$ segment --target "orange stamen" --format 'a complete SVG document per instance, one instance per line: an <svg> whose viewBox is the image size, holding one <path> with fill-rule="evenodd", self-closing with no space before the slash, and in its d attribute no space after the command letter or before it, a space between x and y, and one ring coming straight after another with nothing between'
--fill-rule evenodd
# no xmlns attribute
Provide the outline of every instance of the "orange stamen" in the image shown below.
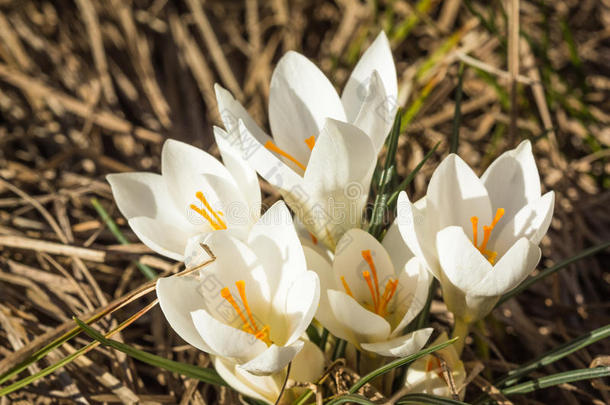
<svg viewBox="0 0 610 405"><path fill-rule="evenodd" d="M312 137L307 138L304 142L306 143L310 150L314 150L313 149L315 145L316 140L314 135L310 136Z"/></svg>
<svg viewBox="0 0 610 405"><path fill-rule="evenodd" d="M380 315L384 316L387 308L388 303L389 303L396 291L398 283L398 280L389 280L386 285L384 291L379 312Z"/></svg>
<svg viewBox="0 0 610 405"><path fill-rule="evenodd" d="M354 296L346 281L344 276L341 276L341 280L344 288L347 294L353 298L354 298Z"/></svg>
<svg viewBox="0 0 610 405"><path fill-rule="evenodd" d="M270 140L268 140L265 145L265 148L282 156L286 158L291 161L304 171L306 170L306 167L300 162L291 155L281 149Z"/></svg>
<svg viewBox="0 0 610 405"><path fill-rule="evenodd" d="M315 244L313 245L317 245L318 243L318 241L316 237L315 237L310 231L309 234L313 243Z"/></svg>
<svg viewBox="0 0 610 405"><path fill-rule="evenodd" d="M244 280L240 280L235 282L235 284L237 288L244 307L246 311L251 324L252 328L254 332L258 332L258 328L256 324L248 303L246 296L245 289L245 282Z"/></svg>
<svg viewBox="0 0 610 405"><path fill-rule="evenodd" d="M476 247L477 246L478 230L478 218L477 216L473 216L472 218L471 216L471 221L473 229L473 243Z"/></svg>
<svg viewBox="0 0 610 405"><path fill-rule="evenodd" d="M375 290L376 295L373 297L376 298L377 303L378 302L379 302L380 295L378 279L375 265L370 250L363 250L361 253L363 258L368 264L373 275L374 284Z"/></svg>
<svg viewBox="0 0 610 405"><path fill-rule="evenodd" d="M247 318L246 318L236 302L228 288L229 287L226 287L222 288L220 293L222 297L223 298L229 302L233 307L235 311L239 316L244 324L244 328L249 328L249 326Z"/></svg>
<svg viewBox="0 0 610 405"><path fill-rule="evenodd" d="M363 275L368 286L373 300L373 306L376 314L378 312L379 304L377 299L371 278L370 272L368 271L363 271Z"/></svg>
<svg viewBox="0 0 610 405"><path fill-rule="evenodd" d="M224 216L223 212L213 210L202 192L198 191L196 194L196 198L200 200L203 205L204 209L200 208L193 204L190 205L190 208L202 216L206 220L208 221L214 230L227 229L226 223L219 217L219 214ZM212 216L209 216L211 212Z"/></svg>

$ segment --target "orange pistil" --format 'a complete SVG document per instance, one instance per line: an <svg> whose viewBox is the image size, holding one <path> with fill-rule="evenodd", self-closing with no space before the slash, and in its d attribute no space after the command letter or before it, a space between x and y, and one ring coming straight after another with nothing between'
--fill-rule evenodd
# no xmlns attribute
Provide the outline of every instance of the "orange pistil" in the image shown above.
<svg viewBox="0 0 610 405"><path fill-rule="evenodd" d="M304 142L306 143L310 150L314 150L313 149L315 145L316 140L314 135L310 136L312 137L307 138Z"/></svg>
<svg viewBox="0 0 610 405"><path fill-rule="evenodd" d="M353 294L346 281L344 276L341 276L341 280L344 288L347 294L353 298L355 298Z"/></svg>
<svg viewBox="0 0 610 405"><path fill-rule="evenodd" d="M309 232L309 234L313 244L316 245L318 244L318 240L313 233Z"/></svg>
<svg viewBox="0 0 610 405"><path fill-rule="evenodd" d="M196 194L196 198L203 204L203 208L198 207L191 203L190 208L202 216L206 220L210 223L211 227L215 230L227 229L226 223L219 217L225 215L220 211L216 211L212 208L202 192L198 191Z"/></svg>
<svg viewBox="0 0 610 405"><path fill-rule="evenodd" d="M304 165L291 155L286 152L273 143L271 140L268 140L265 145L265 148L282 156L286 158L291 161L304 171L306 170L306 166Z"/></svg>
<svg viewBox="0 0 610 405"><path fill-rule="evenodd" d="M431 357L427 360L426 365L426 372L429 372L434 371L437 375L437 376L441 378L446 382L447 382L444 374L442 368L441 361L436 357L432 355L429 356Z"/></svg>
<svg viewBox="0 0 610 405"><path fill-rule="evenodd" d="M264 325L260 330L257 326L247 300L245 289L245 280L240 280L235 283L238 290L246 315L244 315L244 311L241 310L238 304L227 287L222 288L220 293L222 297L230 303L240 318L243 324L242 330L255 336L255 338L264 342L269 346L272 343L269 337L269 325Z"/></svg>
<svg viewBox="0 0 610 405"><path fill-rule="evenodd" d="M398 280L391 279L387 281L383 294L380 294L378 278L375 265L370 250L365 250L361 252L362 256L369 266L370 270L363 271L362 274L370 292L372 300L372 311L383 317L386 315L388 305L395 294L398 284ZM341 280L344 288L347 294L354 298L353 294L346 281L344 276L341 276Z"/></svg>
<svg viewBox="0 0 610 405"><path fill-rule="evenodd" d="M476 248L485 256L492 265L494 264L497 257L498 253L494 251L487 250L487 245L490 239L493 230L499 221L503 216L505 212L504 208L498 208L492 222L489 226L483 226L483 231L484 231L482 243L477 247L478 229L478 217L475 216L471 217L471 221L473 228L473 243Z"/></svg>

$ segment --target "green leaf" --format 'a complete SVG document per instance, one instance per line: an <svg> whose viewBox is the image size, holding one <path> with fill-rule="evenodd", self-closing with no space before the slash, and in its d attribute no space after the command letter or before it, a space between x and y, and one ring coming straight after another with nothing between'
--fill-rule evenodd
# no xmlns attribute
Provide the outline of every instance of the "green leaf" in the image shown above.
<svg viewBox="0 0 610 405"><path fill-rule="evenodd" d="M418 404L446 405L467 405L467 403L456 400L446 398L428 394L416 393L408 394L400 398L396 403L397 405Z"/></svg>
<svg viewBox="0 0 610 405"><path fill-rule="evenodd" d="M367 405L374 405L376 404L363 396L355 394L348 394L336 398L326 403L326 405L335 405L347 403L353 403Z"/></svg>
<svg viewBox="0 0 610 405"><path fill-rule="evenodd" d="M387 207L387 203L390 196L387 187L391 182L395 169L395 161L398 139L400 132L402 117L402 110L398 108L392 128L388 137L387 146L387 152L383 169L379 177L377 191L371 217L371 222L369 226L368 232L375 237L379 239L384 223L384 218Z"/></svg>
<svg viewBox="0 0 610 405"><path fill-rule="evenodd" d="M454 343L458 338L454 338L434 346L429 347L418 352L400 359L395 360L384 366L383 366L364 376L359 380L350 388L349 393L352 394L356 392L367 383L375 378L388 372L395 368L408 364L426 355L444 348Z"/></svg>
<svg viewBox="0 0 610 405"><path fill-rule="evenodd" d="M78 325L92 338L104 345L109 346L147 364L154 366L192 378L198 379L204 382L217 385L227 385L214 369L208 368L204 368L174 361L137 349L131 347L123 343L118 342L114 340L108 339L78 319L74 318Z"/></svg>
<svg viewBox="0 0 610 405"><path fill-rule="evenodd" d="M413 170L400 184L388 200L387 204L390 209L393 208L401 191L405 190L410 183L411 183L415 176L423 166L428 159L432 156L437 149L441 142L439 140L435 145L424 157Z"/></svg>
<svg viewBox="0 0 610 405"><path fill-rule="evenodd" d="M533 360L507 373L505 377L493 384L499 388L505 386L509 386L515 384L522 376L526 375L539 368L550 364L563 358L587 346L610 336L610 324L585 334L577 338L563 344L547 352Z"/></svg>
<svg viewBox="0 0 610 405"><path fill-rule="evenodd" d="M543 377L506 388L502 390L503 395L522 394L529 393L541 389L547 388L558 385L568 383L584 380L610 376L610 366L573 370Z"/></svg>
<svg viewBox="0 0 610 405"><path fill-rule="evenodd" d="M582 251L576 255L547 269L546 269L535 276L528 278L517 287L502 296L496 305L496 307L500 305L516 295L527 289L538 281L577 261L590 256L604 250L610 246L610 241L608 241Z"/></svg>
<svg viewBox="0 0 610 405"><path fill-rule="evenodd" d="M458 75L458 83L456 91L455 110L453 120L452 138L451 139L450 153L454 153L457 154L459 142L459 131L461 123L461 108L462 94L463 82L464 64L462 61L459 66Z"/></svg>

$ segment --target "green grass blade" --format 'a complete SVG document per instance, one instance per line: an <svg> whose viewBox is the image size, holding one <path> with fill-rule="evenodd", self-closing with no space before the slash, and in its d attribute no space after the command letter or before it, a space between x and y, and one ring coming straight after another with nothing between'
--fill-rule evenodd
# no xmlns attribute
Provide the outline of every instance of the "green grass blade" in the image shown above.
<svg viewBox="0 0 610 405"><path fill-rule="evenodd" d="M395 360L384 366L383 366L364 376L359 380L350 388L349 393L352 394L356 392L367 383L375 378L388 372L395 368L408 364L426 355L444 348L454 343L458 338L454 338L437 345L429 347L418 352L400 359Z"/></svg>
<svg viewBox="0 0 610 405"><path fill-rule="evenodd" d="M535 276L529 278L523 282L517 287L502 296L496 305L496 307L500 305L516 295L529 288L538 281L579 260L593 255L610 247L610 241L608 241L582 251L576 255L559 263L554 266L544 270Z"/></svg>
<svg viewBox="0 0 610 405"><path fill-rule="evenodd" d="M99 202L96 198L91 198L90 201L100 217L119 242L124 245L130 244L117 225L107 212ZM152 280L156 279L158 275L153 269L146 265L136 261L136 265L142 273L147 279Z"/></svg>
<svg viewBox="0 0 610 405"><path fill-rule="evenodd" d="M461 62L459 66L458 75L458 82L456 91L455 110L453 120L452 136L451 139L450 153L454 153L457 154L459 142L459 131L461 123L461 104L463 91L464 62Z"/></svg>
<svg viewBox="0 0 610 405"><path fill-rule="evenodd" d="M384 223L384 218L387 207L387 203L390 196L386 190L392 179L395 169L395 161L398 139L400 132L402 117L402 110L399 108L396 114L394 122L387 141L388 147L383 169L379 177L377 191L371 217L371 222L369 226L368 232L379 239Z"/></svg>
<svg viewBox="0 0 610 405"><path fill-rule="evenodd" d="M374 405L376 404L363 396L354 394L347 394L349 395L344 395L336 398L326 403L326 405L335 405L347 403L352 403L366 405Z"/></svg>
<svg viewBox="0 0 610 405"><path fill-rule="evenodd" d="M506 377L493 384L499 388L515 384L519 378L541 367L548 365L565 357L585 347L610 336L610 324L587 333L577 338L563 344L547 352L535 359L507 373Z"/></svg>
<svg viewBox="0 0 610 405"><path fill-rule="evenodd" d="M441 142L439 140L435 145L424 157L413 170L400 184L388 200L388 206L392 209L397 200L399 193L407 188L407 187L413 180L416 175L426 162L434 153L437 149Z"/></svg>
<svg viewBox="0 0 610 405"><path fill-rule="evenodd" d="M433 395L418 393L414 393L412 394L408 394L400 398L395 405L421 404L442 405L467 405L467 403L455 400L437 396Z"/></svg>
<svg viewBox="0 0 610 405"><path fill-rule="evenodd" d="M529 393L541 389L552 387L557 385L579 381L610 376L610 366L573 370L543 377L506 388L502 390L503 395L524 394Z"/></svg>
<svg viewBox="0 0 610 405"><path fill-rule="evenodd" d="M227 385L214 369L207 368L203 368L170 360L138 349L133 348L125 344L106 338L102 335L78 319L75 319L78 325L92 338L104 345L109 346L147 364L157 367L208 383L218 385Z"/></svg>

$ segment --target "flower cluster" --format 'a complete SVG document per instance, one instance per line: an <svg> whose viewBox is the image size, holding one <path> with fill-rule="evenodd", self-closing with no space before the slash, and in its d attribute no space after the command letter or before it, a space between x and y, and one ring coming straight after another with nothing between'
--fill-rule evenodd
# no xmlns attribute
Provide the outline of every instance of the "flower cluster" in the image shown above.
<svg viewBox="0 0 610 405"><path fill-rule="evenodd" d="M377 158L392 124L397 102L396 70L387 38L382 32L359 60L340 97L332 84L312 62L294 51L281 58L272 76L269 100L270 135L263 131L228 91L217 85L216 94L224 128L213 128L222 163L206 152L170 139L163 146L161 175L149 173L126 173L107 176L118 206L139 238L154 251L198 269L186 276L161 278L156 284L160 307L174 331L189 344L211 355L216 370L227 383L244 395L271 403L296 396L299 388L283 391L285 379L310 384L322 376L331 342L341 339L368 360L407 356L421 350L434 331L429 327L417 329L414 321L425 306L433 278L439 279L445 303L459 324L468 325L489 313L501 295L518 285L534 270L540 258L539 244L550 224L554 202L553 192L543 194L529 141L498 157L480 178L458 156L451 154L442 161L431 178L426 196L413 204L403 190L398 197L396 218L379 240L365 230L364 211ZM422 357L406 373L406 384L412 391L450 395L439 359L451 370L453 382L464 382L465 373L458 348L449 347L433 356ZM278 190L284 199L263 211L257 174ZM320 347L308 340L307 328L331 334ZM448 340L443 333L435 341Z"/></svg>

